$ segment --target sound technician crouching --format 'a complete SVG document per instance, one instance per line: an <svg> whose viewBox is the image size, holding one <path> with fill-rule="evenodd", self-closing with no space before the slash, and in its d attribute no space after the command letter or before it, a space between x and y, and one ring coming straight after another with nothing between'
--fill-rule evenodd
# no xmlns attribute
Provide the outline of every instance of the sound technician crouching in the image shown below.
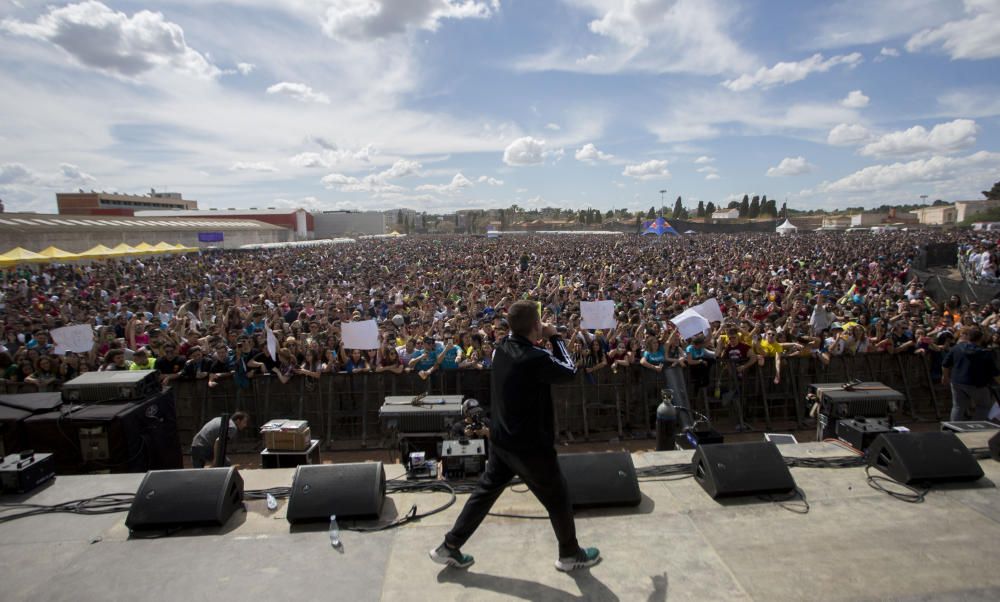
<svg viewBox="0 0 1000 602"><path fill-rule="evenodd" d="M191 459L193 468L203 468L207 466L213 466L221 464L215 461L219 453L221 425L221 417L217 417L208 421L194 437L191 447ZM228 431L228 442L232 443L235 439L238 431L247 429L250 423L250 417L246 412L237 411L230 417ZM226 457L220 466L227 466L231 465L230 458Z"/></svg>

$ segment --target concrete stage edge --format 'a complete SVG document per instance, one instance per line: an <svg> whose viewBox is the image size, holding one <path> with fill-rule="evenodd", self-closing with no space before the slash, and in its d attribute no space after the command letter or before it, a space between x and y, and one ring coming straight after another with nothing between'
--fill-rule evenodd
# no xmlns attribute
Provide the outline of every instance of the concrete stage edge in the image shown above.
<svg viewBox="0 0 1000 602"><path fill-rule="evenodd" d="M576 517L580 543L600 546L605 560L593 569L568 575L554 570L556 544L548 521L489 517L464 550L477 558L468 572L438 566L428 559L427 551L438 544L464 504L465 496L445 512L391 531L369 534L342 532L343 552L331 548L325 526L290 529L285 517L285 501L272 513L262 501L252 501L222 529L200 529L156 540L130 540L123 514L95 516L55 515L28 518L0 525L0 600L259 600L618 600L1000 600L1000 490L1000 462L981 461L987 477L974 484L936 486L921 505L901 502L866 486L863 469L792 468L793 475L812 508L806 516L756 499L720 503L710 499L693 479L642 482L643 503L637 508L581 511ZM29 497L32 503L49 504L106 493L135 492L142 474L64 476ZM386 501L382 519L387 522L416 504L423 512L448 500L447 494L394 495ZM241 471L248 490L290 485L292 469ZM537 515L543 511L531 494L507 490L494 508L498 512ZM827 442L780 446L787 456L832 457L845 455L844 449ZM691 451L635 453L636 467L689 462ZM985 447L986 435L961 435L970 447ZM401 475L401 466L387 466L388 478Z"/></svg>

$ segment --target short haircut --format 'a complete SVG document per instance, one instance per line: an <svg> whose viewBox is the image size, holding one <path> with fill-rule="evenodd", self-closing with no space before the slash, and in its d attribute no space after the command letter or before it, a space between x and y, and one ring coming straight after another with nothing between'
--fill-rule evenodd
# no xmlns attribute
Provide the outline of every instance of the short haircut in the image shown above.
<svg viewBox="0 0 1000 602"><path fill-rule="evenodd" d="M249 414L244 411L237 411L232 414L231 419L234 422L236 422L249 419Z"/></svg>
<svg viewBox="0 0 1000 602"><path fill-rule="evenodd" d="M507 319L509 323L511 331L515 334L521 336L527 336L540 320L538 313L538 307L535 302L527 300L519 300L512 304L508 312Z"/></svg>
<svg viewBox="0 0 1000 602"><path fill-rule="evenodd" d="M968 328L966 335L967 339L970 343L977 344L983 339L984 334L981 328L977 326L973 326Z"/></svg>

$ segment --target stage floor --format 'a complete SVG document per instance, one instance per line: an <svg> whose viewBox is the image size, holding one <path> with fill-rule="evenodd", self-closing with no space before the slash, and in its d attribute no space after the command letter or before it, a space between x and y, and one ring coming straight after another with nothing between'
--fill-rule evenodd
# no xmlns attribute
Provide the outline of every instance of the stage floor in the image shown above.
<svg viewBox="0 0 1000 602"><path fill-rule="evenodd" d="M556 544L548 521L489 517L464 550L477 558L468 571L440 567L426 557L456 517L467 496L446 511L395 530L370 534L343 531L343 551L332 549L325 526L290 529L284 515L285 501L272 513L262 501L252 501L223 528L188 531L163 539L130 540L123 514L95 516L55 515L29 518L0 525L0 600L315 600L643 600L1000 600L1000 490L1000 463L984 459L985 478L974 484L935 487L921 504L904 503L866 486L863 469L792 468L792 474L812 505L808 515L795 514L774 503L754 500L718 503L709 498L693 479L641 482L643 501L638 508L581 511L576 517L580 543L599 546L605 560L590 570L567 575L554 570ZM135 492L142 474L64 476L29 497L32 503L50 504L107 493ZM394 495L386 501L382 519L389 521L416 504L422 513L448 500L447 494ZM290 485L292 469L242 471L247 490ZM494 508L498 512L535 515L543 512L531 494L507 490ZM780 447L788 456L829 457L846 455L842 448L825 442ZM635 453L636 467L689 462L691 451ZM985 435L962 435L970 447L985 447ZM401 466L388 465L387 477L400 476Z"/></svg>

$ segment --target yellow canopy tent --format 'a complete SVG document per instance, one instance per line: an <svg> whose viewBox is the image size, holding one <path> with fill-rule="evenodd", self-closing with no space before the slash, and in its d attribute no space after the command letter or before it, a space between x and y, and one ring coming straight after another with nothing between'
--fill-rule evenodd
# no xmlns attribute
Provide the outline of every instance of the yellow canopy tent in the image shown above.
<svg viewBox="0 0 1000 602"><path fill-rule="evenodd" d="M142 242L137 245L134 248L138 251L144 254L150 254L156 252L154 246L146 242Z"/></svg>
<svg viewBox="0 0 1000 602"><path fill-rule="evenodd" d="M162 241L154 245L153 249L157 252L163 253L176 252L176 248L168 243Z"/></svg>
<svg viewBox="0 0 1000 602"><path fill-rule="evenodd" d="M117 253L110 248L101 244L99 244L94 247L78 254L78 258L85 259L100 259L113 258L119 256Z"/></svg>
<svg viewBox="0 0 1000 602"><path fill-rule="evenodd" d="M76 254L62 250L54 246L49 246L38 253L53 262L64 261L70 261L79 258Z"/></svg>
<svg viewBox="0 0 1000 602"><path fill-rule="evenodd" d="M0 256L0 261L4 265L10 265L22 263L43 263L50 260L42 255L25 249L21 247L17 247Z"/></svg>
<svg viewBox="0 0 1000 602"><path fill-rule="evenodd" d="M198 251L199 249L195 247L189 247L179 243L172 246L179 252L184 252L182 253Z"/></svg>
<svg viewBox="0 0 1000 602"><path fill-rule="evenodd" d="M143 252L125 243L121 243L117 245L111 250L117 255L124 256L133 256L143 254Z"/></svg>

